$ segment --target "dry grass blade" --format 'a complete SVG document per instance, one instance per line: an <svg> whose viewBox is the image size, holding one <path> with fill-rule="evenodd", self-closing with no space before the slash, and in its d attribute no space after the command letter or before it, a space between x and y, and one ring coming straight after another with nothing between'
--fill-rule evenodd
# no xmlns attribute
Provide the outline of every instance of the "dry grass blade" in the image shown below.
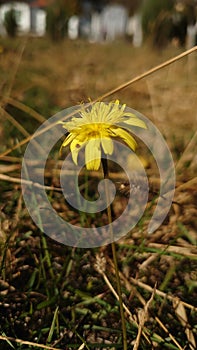
<svg viewBox="0 0 197 350"><path fill-rule="evenodd" d="M150 292L151 293L153 292L153 288L150 286L146 284L131 277L130 278L131 282L135 285L140 287ZM164 298L170 300L168 301L173 301L173 297L157 289L155 289L155 294L156 294ZM193 310L197 310L197 308L192 305L182 301L183 305L189 309Z"/></svg>
<svg viewBox="0 0 197 350"><path fill-rule="evenodd" d="M193 332L192 331L190 326L189 325L187 316L185 308L183 304L178 298L174 298L173 301L173 306L175 310L175 313L181 324L184 327L187 338L191 349L194 350L196 349L196 343Z"/></svg>
<svg viewBox="0 0 197 350"><path fill-rule="evenodd" d="M83 344L77 349L80 350L84 349L85 345L86 344Z"/></svg>
<svg viewBox="0 0 197 350"><path fill-rule="evenodd" d="M10 97L5 97L4 96L3 101L7 102L17 108L23 111L32 117L36 120L41 123L45 122L46 120L43 116L30 107Z"/></svg>
<svg viewBox="0 0 197 350"><path fill-rule="evenodd" d="M184 350L176 340L172 334L170 333L169 332L167 328L165 326L160 320L158 317L155 317L155 319L163 330L165 331L174 343L178 348L180 350Z"/></svg>
<svg viewBox="0 0 197 350"><path fill-rule="evenodd" d="M20 170L20 164L16 164L6 165L0 164L0 173L6 173L15 171Z"/></svg>
<svg viewBox="0 0 197 350"><path fill-rule="evenodd" d="M155 289L154 289L150 298L146 304L145 305L143 309L138 312L138 316L139 322L138 332L133 349L133 350L137 350L139 348L141 335L146 321L148 320L149 308L153 300L155 293Z"/></svg>
<svg viewBox="0 0 197 350"><path fill-rule="evenodd" d="M106 260L104 256L102 255L97 254L96 256L96 260L95 267L96 271L100 273L103 277L103 278L107 285L114 295L118 301L119 299L119 297L112 285L105 273L105 268ZM123 302L123 306L125 310L129 316L130 320L137 326L136 320L135 319L130 311L124 303Z"/></svg>
<svg viewBox="0 0 197 350"><path fill-rule="evenodd" d="M172 302L174 298L173 296L169 295L162 291L156 288L152 288L152 287L130 276L130 278L131 284L128 280L120 270L120 276L123 281L124 281L126 288L130 291L132 290L133 286L138 286L143 289L151 293L152 295L153 291L154 291L156 295L163 297L165 299L167 299ZM192 305L185 302L181 301L183 305L187 308L191 310L197 310L197 308ZM143 298L139 298L140 302L144 305L145 305L142 299ZM112 261L109 258L110 264L111 265L113 269L113 266Z"/></svg>
<svg viewBox="0 0 197 350"><path fill-rule="evenodd" d="M168 299L173 302L174 297L168 296L168 295L164 293L159 291L156 287L153 288L138 281L137 283L134 282L138 280L131 278L132 282L136 285L136 284L143 288L151 292L151 297L148 302L149 303L143 303L145 302L141 299L143 298L139 298L140 301L144 307L143 314L144 312L146 316L148 313L148 307L149 307L151 302L156 294L162 296L167 299ZM168 330L162 322L156 315L154 318L160 326L168 335L177 347L181 350L183 350L183 349L173 336ZM131 290L132 288L133 287L125 277L124 275L120 273L122 279L123 279L128 290ZM154 334L155 338L159 339L159 336L156 334ZM136 290L136 296L138 296L138 292ZM144 318L142 318L142 323L144 320ZM184 304L182 301L182 305ZM189 305L184 305L187 306ZM136 340L137 342L137 337Z"/></svg>
<svg viewBox="0 0 197 350"><path fill-rule="evenodd" d="M36 344L38 343L31 342L16 338L3 336L0 335L0 340L13 342L17 343L21 345L26 345L42 349L51 350L62 350L58 348L58 349L53 347L41 344Z"/></svg>
<svg viewBox="0 0 197 350"><path fill-rule="evenodd" d="M197 130L196 132L188 144L179 160L176 165L176 172L181 171L182 168L185 161L188 160L188 154L190 158L193 157L194 154L196 154L197 142Z"/></svg>
<svg viewBox="0 0 197 350"><path fill-rule="evenodd" d="M141 270L145 270L150 264L158 258L159 254L157 253L154 254L153 252L144 262L139 265L139 271Z"/></svg>
<svg viewBox="0 0 197 350"><path fill-rule="evenodd" d="M14 118L6 111L0 106L0 112L1 112L0 116L3 115L5 116L7 120L17 128L22 134L22 135L26 137L30 140L31 138L31 136L21 124L14 119L16 118ZM35 147L36 147L38 151L42 151L42 149L35 140L32 141L35 143ZM20 141L16 146L17 146L16 148L18 148L18 144L19 145L20 145ZM14 148L16 147L12 147Z"/></svg>
<svg viewBox="0 0 197 350"><path fill-rule="evenodd" d="M44 186L38 183L33 182L31 181L25 180L18 178L7 176L9 175L0 174L0 180L16 183L21 184L19 185L24 184L31 185L35 187L40 188L47 190L57 191L58 192L62 192L62 189L60 188L55 187L51 186Z"/></svg>
<svg viewBox="0 0 197 350"><path fill-rule="evenodd" d="M188 50L177 56L170 59L159 65L132 79L122 84L110 91L105 94L104 94L99 98L97 98L102 100L110 96L127 87L135 82L139 81L144 78L149 76L158 71L179 60L188 55L189 55L197 50L197 46L196 46L191 49Z"/></svg>
<svg viewBox="0 0 197 350"><path fill-rule="evenodd" d="M6 96L9 97L15 80L17 72L19 68L19 66L21 62L24 51L27 43L28 37L29 36L26 36L23 42L18 55L16 55L17 59L15 61L15 66L13 70L12 78L8 87L8 92L7 90Z"/></svg>
<svg viewBox="0 0 197 350"><path fill-rule="evenodd" d="M105 273L105 268L106 260L104 256L102 255L97 254L96 256L96 260L95 267L96 271L100 273L102 276L105 282L111 291L114 295L117 300L119 301L119 297ZM135 316L131 313L127 306L123 302L123 307L129 317L129 321L137 327L139 327L138 323ZM144 336L148 343L150 343L150 342L146 334L142 331L143 336Z"/></svg>
<svg viewBox="0 0 197 350"><path fill-rule="evenodd" d="M28 137L29 137L29 133L25 130L27 129L24 129L22 125L15 120L12 116L1 107L0 106L0 110L1 114L5 116L7 120L11 123L21 132L23 136Z"/></svg>
<svg viewBox="0 0 197 350"><path fill-rule="evenodd" d="M21 162L21 158L12 156L5 156L4 158L3 156L1 160L4 161L12 163L20 163Z"/></svg>
<svg viewBox="0 0 197 350"><path fill-rule="evenodd" d="M196 247L191 245L191 247L184 247L168 245L156 243L149 243L148 246L153 248L160 249L161 249L166 252L170 252L172 253L179 254L186 257L191 257L196 260L197 258L197 249Z"/></svg>
<svg viewBox="0 0 197 350"><path fill-rule="evenodd" d="M146 287L150 287L145 289L151 291L151 297L147 303L144 302L143 298L140 297L139 299L143 306L144 306L144 311L143 309L144 315L144 317L142 313L141 315L141 322L142 328L147 331L146 327L144 327L145 320L148 313L148 308L153 299L153 298L157 293L158 295L158 291L155 286L154 288L153 288L149 286ZM168 330L162 322L156 315L155 318L155 319L159 324L164 331L165 329L165 331L174 343L179 349L179 350L183 350L183 349L174 337ZM120 276L121 278L124 282L128 290L132 290L132 286L122 273L120 271ZM146 334L142 331L144 330L142 329L140 329L140 321L138 327L138 338L136 338L136 343L139 347L139 343L138 343L140 339L141 333L147 338ZM131 277L132 278L130 278L132 282L137 281L137 283L133 283L136 285L143 287L144 284L140 282L139 284L138 281ZM157 339L161 339L161 337L156 334L154 334L155 338ZM110 259L110 263L113 269L113 264L111 260ZM138 296L140 295L136 290L136 295ZM173 297L171 297L171 302L173 299ZM129 287L130 285L130 289Z"/></svg>
<svg viewBox="0 0 197 350"><path fill-rule="evenodd" d="M197 181L197 177L194 178L180 185L176 188L176 192L179 191L183 191L189 189L196 190Z"/></svg>

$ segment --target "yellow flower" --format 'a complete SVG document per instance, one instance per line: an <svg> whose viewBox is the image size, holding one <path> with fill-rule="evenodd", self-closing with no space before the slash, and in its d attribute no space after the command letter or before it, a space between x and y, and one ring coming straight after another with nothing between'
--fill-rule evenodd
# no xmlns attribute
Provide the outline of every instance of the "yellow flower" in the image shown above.
<svg viewBox="0 0 197 350"><path fill-rule="evenodd" d="M81 149L85 147L85 165L88 170L98 170L101 162L102 152L109 155L113 154L113 138L120 140L127 144L134 152L136 147L136 142L132 136L121 126L121 123L142 128L146 128L145 123L135 115L132 113L125 111L126 105L120 105L118 100L114 102L107 103L101 102L96 102L89 108L82 106L79 111L80 117L73 117L69 122L62 122L63 126L69 133L62 145L62 148L70 144L70 149L74 163L77 164L78 154Z"/></svg>

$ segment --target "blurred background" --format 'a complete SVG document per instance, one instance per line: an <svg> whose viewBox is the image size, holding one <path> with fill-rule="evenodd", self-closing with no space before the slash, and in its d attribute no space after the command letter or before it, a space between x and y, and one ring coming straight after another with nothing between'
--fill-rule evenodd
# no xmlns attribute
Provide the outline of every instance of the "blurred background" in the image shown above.
<svg viewBox="0 0 197 350"><path fill-rule="evenodd" d="M47 34L54 40L60 40L67 36L71 39L84 38L92 42L97 42L112 41L120 37L126 38L135 46L142 46L143 40L152 34L154 44L159 47L164 46L170 41L173 41L175 45L180 45L190 47L196 44L196 37L197 27L196 22L197 4L197 0L168 0L164 1L148 0L55 0L4 1L0 0L0 33L2 36L6 35L13 36L25 34L30 34L36 36L43 36Z"/></svg>

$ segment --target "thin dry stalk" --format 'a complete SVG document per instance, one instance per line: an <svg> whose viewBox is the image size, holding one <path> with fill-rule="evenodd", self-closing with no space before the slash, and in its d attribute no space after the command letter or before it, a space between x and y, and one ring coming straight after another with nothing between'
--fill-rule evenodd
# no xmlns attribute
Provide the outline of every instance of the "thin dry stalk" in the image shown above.
<svg viewBox="0 0 197 350"><path fill-rule="evenodd" d="M24 129L22 125L15 120L15 118L14 118L6 111L1 107L0 108L0 113L11 123L21 132L23 136L28 137L29 137L29 133L25 130L27 129Z"/></svg>
<svg viewBox="0 0 197 350"><path fill-rule="evenodd" d="M129 279L130 277L131 284L121 271L120 270L120 276L123 281L124 281L126 287L130 292L133 288L133 286L132 284L134 284L134 286L137 286L151 293L155 292L155 294L164 298L165 299L167 299L172 302L174 301L175 297L167 294L164 292L156 288L152 288L152 287L130 276ZM185 307L191 310L197 310L197 308L192 305L182 301L179 298L179 300L184 306ZM110 264L113 270L113 264L110 258L109 260ZM143 298L138 299L141 301L143 305Z"/></svg>
<svg viewBox="0 0 197 350"><path fill-rule="evenodd" d="M182 255L183 256L192 258L197 260L197 249L196 247L191 245L190 247L174 246L167 245L163 244L155 243L149 243L148 246L153 248L160 249L166 252L169 252Z"/></svg>
<svg viewBox="0 0 197 350"><path fill-rule="evenodd" d="M175 298L177 297L170 296L165 293L160 291L155 287L153 288L141 282L134 279L134 278L130 277L132 283L151 292L153 296L157 294L169 300L175 305L176 302L176 307L179 312L180 308L181 310L185 307L189 308L193 310L197 308L195 308L191 305L181 301L182 300ZM174 343L180 350L184 350L177 341L174 337L168 330L162 322L156 315L154 318L161 327L168 335ZM129 291L134 289L133 288L133 287L130 283L120 271L120 276L121 278L124 282L126 287ZM186 334L193 347L193 345L195 341L193 335L193 334L190 329L187 329L187 330ZM144 311L145 310L146 302L145 304L143 297L142 299L141 294L139 299L139 294L136 290L136 295L144 307ZM138 333L138 341L136 337L137 344L139 347L139 342L141 334L140 326L140 322L139 324ZM186 318L185 317L182 321L182 326L184 321L184 325L185 323ZM113 264L111 260L110 259L110 263L113 268ZM158 338L159 340L159 338L156 333L155 335L157 339ZM142 321L144 320L142 316ZM140 315L143 316L143 314Z"/></svg>
<svg viewBox="0 0 197 350"><path fill-rule="evenodd" d="M45 122L46 120L43 116L30 107L10 97L3 97L3 101L7 102L13 106L23 111L32 117L36 120L41 123Z"/></svg>
<svg viewBox="0 0 197 350"><path fill-rule="evenodd" d="M0 173L6 173L20 170L20 164L16 164L6 165L0 164Z"/></svg>
<svg viewBox="0 0 197 350"><path fill-rule="evenodd" d="M148 319L149 315L149 308L153 300L155 293L155 289L154 289L152 294L150 298L146 304L144 306L143 310L140 310L138 314L139 323L138 332L134 345L133 350L138 350L139 344L140 346L140 341L142 333L145 323Z"/></svg>
<svg viewBox="0 0 197 350"><path fill-rule="evenodd" d="M189 189L196 189L197 181L197 177L194 177L194 178L180 185L176 188L176 192L179 191L183 191Z"/></svg>
<svg viewBox="0 0 197 350"><path fill-rule="evenodd" d="M165 63L160 64L155 67L128 81L111 90L105 94L104 94L98 99L102 100L109 96L114 94L123 89L127 87L135 82L139 81L152 74L175 62L192 53L197 50L197 46L193 47L193 48L183 52L183 53L164 62Z"/></svg>
<svg viewBox="0 0 197 350"><path fill-rule="evenodd" d="M196 342L191 328L189 325L187 316L185 308L178 298L174 298L173 304L174 310L175 308L175 313L181 324L184 329L185 329L185 333L187 337L189 344L189 345L192 350L196 349Z"/></svg>
<svg viewBox="0 0 197 350"><path fill-rule="evenodd" d="M195 147L196 147L197 141L197 130L196 132L188 144L183 153L178 161L176 165L176 170L177 172L181 170L183 166L185 159L186 158L188 153L192 152L192 155Z"/></svg>
<svg viewBox="0 0 197 350"><path fill-rule="evenodd" d="M86 344L83 344L77 349L80 350L84 349L85 345Z"/></svg>
<svg viewBox="0 0 197 350"><path fill-rule="evenodd" d="M135 285L140 287L151 293L153 292L153 288L150 286L146 284L131 277L130 278L131 282ZM164 292L161 291L157 289L155 289L155 294L164 298L167 299L172 302L174 299L174 297L169 295ZM189 304L185 302L181 301L185 307L189 308L191 310L197 310L197 308L192 305ZM122 279L122 274L121 277ZM129 283L128 280L127 282ZM124 276L123 278L125 278Z"/></svg>
<svg viewBox="0 0 197 350"><path fill-rule="evenodd" d="M19 68L19 66L21 62L22 58L27 42L28 37L26 36L21 47L18 55L16 55L17 59L15 61L15 67L13 67L12 73L13 71L12 78L8 87L8 89L6 95L8 97L10 96L11 92L16 76L17 72Z"/></svg>
<svg viewBox="0 0 197 350"><path fill-rule="evenodd" d="M17 183L21 185L21 184L31 185L35 187L47 190L53 191L62 192L62 189L60 188L55 187L51 186L44 186L38 183L33 182L31 181L9 176L8 175L0 174L0 180L2 180L10 182Z"/></svg>
<svg viewBox="0 0 197 350"><path fill-rule="evenodd" d="M153 254L155 253L152 254L149 256L148 257L143 263L139 265L139 271L147 269L148 266L154 261L158 258L159 254L160 253L157 253Z"/></svg>
<svg viewBox="0 0 197 350"><path fill-rule="evenodd" d="M178 348L180 350L184 350L176 340L172 334L171 333L170 334L168 330L158 317L156 315L155 319L163 330L165 331L174 343Z"/></svg>
<svg viewBox="0 0 197 350"><path fill-rule="evenodd" d="M58 349L53 347L41 344L36 344L38 343L31 342L16 338L3 336L0 335L0 340L2 340L8 342L14 342L22 345L26 345L35 347L48 350L62 350L58 348Z"/></svg>
<svg viewBox="0 0 197 350"><path fill-rule="evenodd" d="M169 332L157 316L155 316L155 319L159 324L164 331L165 329L165 331L174 343L180 350L184 350L182 348L176 340ZM140 340L141 334L143 334L148 342L150 343L149 339L148 339L144 331L148 332L149 333L147 328L143 325L142 329L138 328L138 341ZM128 291L129 290L133 289L133 287L129 282L120 271L120 276L126 283ZM146 310L146 303L139 293L138 293L136 289L136 296L137 296L144 307L144 310ZM151 288L152 295L154 298L154 295L158 294L157 291L158 291L155 287L153 288L149 287ZM155 333L154 334L155 338L160 339L162 338ZM112 261L110 259L111 266L113 267ZM140 323L139 326L136 320L135 323L136 324L137 324L139 328ZM140 283L136 285L139 285L144 283ZM151 297L150 299L150 303L152 301ZM132 281L135 280L131 278ZM128 286L131 286L129 289ZM148 306L150 305L149 303ZM143 317L142 320L143 322ZM140 295L140 299L139 297ZM143 328L144 330L143 332ZM138 344L138 342L136 343ZM147 311L148 313L148 310Z"/></svg>
<svg viewBox="0 0 197 350"><path fill-rule="evenodd" d="M103 255L101 256L97 254L96 257L96 261L95 268L102 276L105 282L117 300L119 301L119 297L117 293L113 287L107 276L105 272L105 269L106 261ZM123 307L129 318L129 321L134 325L137 327L139 327L136 317L133 315L132 314L129 309L125 304L123 301ZM142 332L143 336L144 336L148 343L150 343L150 342L147 336L144 332ZM146 330L147 332L149 331L147 330Z"/></svg>

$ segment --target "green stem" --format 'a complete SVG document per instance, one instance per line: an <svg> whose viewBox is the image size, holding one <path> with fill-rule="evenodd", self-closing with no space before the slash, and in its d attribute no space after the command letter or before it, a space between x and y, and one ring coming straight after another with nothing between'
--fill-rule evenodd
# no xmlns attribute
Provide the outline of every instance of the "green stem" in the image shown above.
<svg viewBox="0 0 197 350"><path fill-rule="evenodd" d="M121 321L122 326L123 342L123 350L127 350L127 339L126 324L125 320L123 304L122 295L122 291L119 273L117 258L116 247L114 240L113 228L111 224L112 224L112 212L110 202L109 194L109 190L107 185L105 181L105 189L107 204L107 212L110 231L111 241L111 246L114 265L116 278L118 297L119 295L119 302ZM109 179L109 177L108 162L106 158L102 158L102 162L104 177L104 179Z"/></svg>

